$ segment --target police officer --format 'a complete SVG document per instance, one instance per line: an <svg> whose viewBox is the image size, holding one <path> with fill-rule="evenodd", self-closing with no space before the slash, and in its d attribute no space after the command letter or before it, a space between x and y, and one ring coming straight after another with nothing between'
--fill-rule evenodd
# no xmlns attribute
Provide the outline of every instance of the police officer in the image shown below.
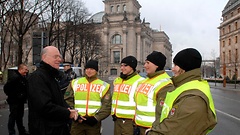
<svg viewBox="0 0 240 135"><path fill-rule="evenodd" d="M59 83L61 90L61 91L63 94L64 95L67 88L71 81L77 77L76 73L75 73L71 67L71 63L69 62L65 62L63 63L64 71L65 72L60 71Z"/></svg>
<svg viewBox="0 0 240 135"><path fill-rule="evenodd" d="M191 48L187 48L177 53L173 60L174 64L172 70L175 76L172 78L174 85L177 88L173 91L167 93L164 103L162 111L160 120L150 129L145 133L148 135L205 135L214 128L217 122L216 119L216 115L213 100L211 95L210 88L208 82L201 78L201 68L200 70L202 59L201 54L195 49Z"/></svg>
<svg viewBox="0 0 240 135"><path fill-rule="evenodd" d="M121 62L121 73L119 77L115 79L113 83L114 85L114 89L112 99L112 105L111 114L113 118L114 124L114 135L132 135L134 131L133 124L133 118L135 113L135 109L134 94L136 90L138 83L144 79L144 78L139 75L136 70L137 64L137 60L135 57L131 56L126 56L128 57L123 58Z"/></svg>
<svg viewBox="0 0 240 135"><path fill-rule="evenodd" d="M71 135L100 135L101 121L110 115L111 111L111 103L110 84L99 79L98 79L97 75L98 69L98 61L94 60L89 60L91 61L88 61L85 67L85 76L83 77L72 80L72 81L65 93L64 97L66 102L72 107L76 109L81 117L79 117L79 120L73 122L72 124L71 131Z"/></svg>
<svg viewBox="0 0 240 135"><path fill-rule="evenodd" d="M159 120L160 114L161 116L161 111L162 107L160 105L165 98L167 90L168 91L174 90L173 89L173 85L169 75L165 72L164 68L166 63L166 58L161 52L153 51L152 53L147 56L144 66L147 74L147 78L141 82L137 88L137 90L135 93L136 111L135 118L134 120L140 131L140 135L145 135L145 133L146 129L151 127L153 122L156 120Z"/></svg>

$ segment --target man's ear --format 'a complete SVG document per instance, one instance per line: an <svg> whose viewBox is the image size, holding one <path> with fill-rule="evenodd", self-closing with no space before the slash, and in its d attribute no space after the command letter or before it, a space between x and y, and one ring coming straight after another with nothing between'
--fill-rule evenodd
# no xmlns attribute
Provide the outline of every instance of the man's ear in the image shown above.
<svg viewBox="0 0 240 135"><path fill-rule="evenodd" d="M46 54L43 54L41 58L43 60L46 58Z"/></svg>

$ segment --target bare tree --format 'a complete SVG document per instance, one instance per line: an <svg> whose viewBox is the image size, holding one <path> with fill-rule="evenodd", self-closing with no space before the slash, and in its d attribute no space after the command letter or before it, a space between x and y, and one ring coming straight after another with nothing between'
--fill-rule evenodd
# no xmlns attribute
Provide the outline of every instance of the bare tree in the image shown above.
<svg viewBox="0 0 240 135"><path fill-rule="evenodd" d="M23 43L27 40L26 35L31 33L31 29L32 31L36 26L37 28L39 18L42 13L46 10L49 5L49 1L45 0L34 1L30 0L21 0L16 3L16 0L8 0L8 1L5 5L6 8L8 8L6 14L5 15L6 19L4 23L14 27L6 27L6 30L7 28L10 35L11 35L14 41L17 45L17 64L19 64L23 62Z"/></svg>
<svg viewBox="0 0 240 135"><path fill-rule="evenodd" d="M104 57L102 44L100 35L97 31L96 24L95 24L88 20L90 15L84 5L81 1L73 0L41 0L37 1L29 0L21 0L16 3L16 0L7 0L5 3L1 1L1 7L4 7L4 12L1 12L1 21L5 25L1 25L4 29L5 33L1 35L1 41L8 41L6 42L0 42L5 44L2 50L5 64L9 63L13 57L7 54L13 53L12 50L14 50L18 54L16 58L17 62L12 65L15 65L23 62L28 63L28 56L33 48L31 44L29 47L24 47L28 42L33 37L30 37L34 31L39 32L46 33L47 39L48 40L46 45L52 45L58 47L64 59L67 58L71 60L71 62L79 63L80 65L90 59L100 59Z"/></svg>
<svg viewBox="0 0 240 135"><path fill-rule="evenodd" d="M66 52L70 51L71 62L75 63L74 62L77 58L76 59L75 54L77 54L77 49L79 45L79 42L77 42L78 33L80 32L84 32L79 29L79 26L84 25L86 22L86 20L90 15L82 2L77 1L73 1L73 2L69 4L63 15L65 16L66 20L64 32L62 33L63 37L63 43L61 47L63 58L65 58L65 56Z"/></svg>
<svg viewBox="0 0 240 135"><path fill-rule="evenodd" d="M64 22L61 17L63 16L63 12L67 9L65 8L68 7L68 4L71 3L71 0L49 0L49 6L46 11L42 14L40 22L41 22L42 29L48 33L48 45L53 45L57 47L61 46L60 45L61 34L64 26L62 26L61 22ZM57 39L57 43L56 41Z"/></svg>
<svg viewBox="0 0 240 135"><path fill-rule="evenodd" d="M0 63L1 70L6 68L6 64L10 57L10 55L9 55L5 57L6 52L7 54L11 54L10 53L5 51L4 48L4 47L7 43L5 41L7 38L6 30L3 28L8 27L6 23L3 23L6 21L6 17L5 16L7 12L7 8L8 9L6 6L7 4L7 0L3 1L1 1L0 4L0 40L1 48ZM11 36L8 43L11 43L12 41L12 39ZM9 7L10 10L13 7ZM10 48L10 45L7 47ZM9 50L10 52L10 49L6 49Z"/></svg>
<svg viewBox="0 0 240 135"><path fill-rule="evenodd" d="M215 50L212 50L211 53L213 61L214 59L213 64L213 69L212 67L215 81L215 87L216 85L216 76L217 78L216 70L217 72L216 65L216 54Z"/></svg>

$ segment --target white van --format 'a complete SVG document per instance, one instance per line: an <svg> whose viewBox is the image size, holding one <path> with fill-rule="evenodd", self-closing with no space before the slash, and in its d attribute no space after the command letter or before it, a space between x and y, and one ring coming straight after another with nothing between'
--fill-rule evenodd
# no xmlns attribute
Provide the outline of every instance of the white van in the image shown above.
<svg viewBox="0 0 240 135"><path fill-rule="evenodd" d="M71 67L73 70L77 75L77 77L82 77L83 71L81 67ZM64 72L64 67L61 66L60 68L59 66L59 70Z"/></svg>

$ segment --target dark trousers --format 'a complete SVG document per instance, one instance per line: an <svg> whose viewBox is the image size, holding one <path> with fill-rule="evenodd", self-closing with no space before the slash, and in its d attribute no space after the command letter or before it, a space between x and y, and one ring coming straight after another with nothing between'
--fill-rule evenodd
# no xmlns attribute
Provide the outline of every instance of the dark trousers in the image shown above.
<svg viewBox="0 0 240 135"><path fill-rule="evenodd" d="M29 130L31 135L70 135L67 125L62 125L58 126L52 125L40 124L38 125L37 123L38 127L35 126L37 125L29 125Z"/></svg>
<svg viewBox="0 0 240 135"><path fill-rule="evenodd" d="M114 122L114 135L133 135L134 131L134 127L133 122L131 119L126 119L116 118L116 120Z"/></svg>
<svg viewBox="0 0 240 135"><path fill-rule="evenodd" d="M143 127L139 127L141 126L137 127L140 129L140 134L138 135L145 135L145 131L149 128Z"/></svg>
<svg viewBox="0 0 240 135"><path fill-rule="evenodd" d="M96 125L92 126L88 125L84 123L79 123L74 121L72 122L71 131L71 135L101 135L101 122L98 122Z"/></svg>
<svg viewBox="0 0 240 135"><path fill-rule="evenodd" d="M8 127L9 135L15 134L15 121L19 132L19 134L21 134L25 133L25 127L23 125L24 108L24 103L18 103L14 104L9 104L10 114L9 113Z"/></svg>

